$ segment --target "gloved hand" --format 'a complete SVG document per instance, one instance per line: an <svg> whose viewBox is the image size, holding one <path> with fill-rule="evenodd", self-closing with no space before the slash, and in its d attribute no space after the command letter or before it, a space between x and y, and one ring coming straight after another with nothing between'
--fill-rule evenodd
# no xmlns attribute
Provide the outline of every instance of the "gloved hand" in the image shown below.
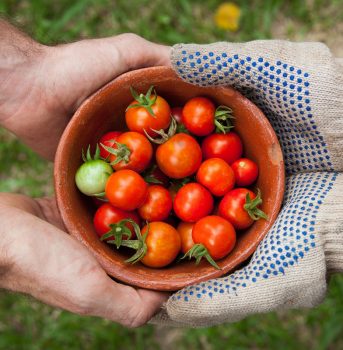
<svg viewBox="0 0 343 350"><path fill-rule="evenodd" d="M228 276L185 288L170 297L163 311L154 318L152 322L174 325L208 326L220 323L237 321L251 314L289 308L312 307L321 302L325 296L327 279L331 272L343 271L343 173L342 147L343 143L343 63L332 56L326 46L318 43L294 43L283 41L257 41L244 44L218 43L209 45L176 45L172 52L172 61L174 68L181 78L191 83L201 85L232 85L260 107L268 117L278 136L283 150L287 172L286 191L282 209L277 220L254 254L248 265Z"/></svg>

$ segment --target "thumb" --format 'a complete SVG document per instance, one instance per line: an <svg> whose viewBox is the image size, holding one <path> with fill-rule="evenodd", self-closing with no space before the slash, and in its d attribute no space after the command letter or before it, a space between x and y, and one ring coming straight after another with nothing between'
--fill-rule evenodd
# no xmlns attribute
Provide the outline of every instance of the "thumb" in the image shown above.
<svg viewBox="0 0 343 350"><path fill-rule="evenodd" d="M168 46L154 43L134 34L123 34L113 38L115 42L116 47L121 57L120 61L122 62L124 71L146 67L164 65L171 65L170 56L171 48Z"/></svg>
<svg viewBox="0 0 343 350"><path fill-rule="evenodd" d="M82 101L95 91L116 77L128 71L145 67L164 65L170 65L170 47L150 42L134 34L122 34L120 35L106 38L85 40L49 48L46 63L49 79L54 85L48 90L53 92L58 100L63 102L64 106L64 110L73 111L80 105ZM66 90L72 90L67 95Z"/></svg>
<svg viewBox="0 0 343 350"><path fill-rule="evenodd" d="M88 81L93 85L88 87L89 91L97 89L105 83L126 72L132 70L146 67L162 65L171 65L170 60L170 47L151 42L137 35L128 33L112 37L97 39L85 40L63 46L65 50L65 55L71 55L70 60L64 59L64 70L70 61L70 66L71 74L76 75L78 70L92 78ZM79 69L75 63L75 60L79 60Z"/></svg>

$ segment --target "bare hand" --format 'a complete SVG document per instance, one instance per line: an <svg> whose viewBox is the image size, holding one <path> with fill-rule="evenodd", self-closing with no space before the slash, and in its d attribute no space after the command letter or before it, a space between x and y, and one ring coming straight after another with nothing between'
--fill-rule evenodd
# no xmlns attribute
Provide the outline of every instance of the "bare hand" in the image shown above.
<svg viewBox="0 0 343 350"><path fill-rule="evenodd" d="M80 243L62 231L63 226L56 207L54 199L41 199L36 201L21 195L5 194L0 194L0 214L2 239L0 245L2 272L0 276L0 287L11 290L28 294L48 304L82 315L92 315L108 319L129 327L136 327L146 323L155 313L167 298L168 294L134 288L117 283L108 276L88 250Z"/></svg>
<svg viewBox="0 0 343 350"><path fill-rule="evenodd" d="M31 148L41 155L52 160L54 156L59 139L70 118L81 103L90 95L102 86L119 75L130 70L151 66L170 64L169 58L170 48L165 46L152 43L134 34L124 34L108 38L101 39L85 40L69 44L52 47L41 45L28 38L11 26L0 21L0 28L5 34L0 34L0 48L10 46L12 40L17 40L17 45L25 54L21 55L14 51L11 47L7 48L9 57L14 56L10 61L7 56L0 53L0 121L3 126L13 132ZM7 29L8 34L9 38L5 37Z"/></svg>

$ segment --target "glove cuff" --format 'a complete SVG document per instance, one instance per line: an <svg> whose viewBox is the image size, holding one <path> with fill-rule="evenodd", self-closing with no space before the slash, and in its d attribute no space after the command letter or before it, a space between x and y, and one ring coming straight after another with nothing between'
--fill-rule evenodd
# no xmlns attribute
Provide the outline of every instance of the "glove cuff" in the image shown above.
<svg viewBox="0 0 343 350"><path fill-rule="evenodd" d="M320 208L318 215L317 228L319 234L320 232L325 257L327 273L330 274L339 272L343 272L343 173L337 173L333 185L332 189L328 194Z"/></svg>
<svg viewBox="0 0 343 350"><path fill-rule="evenodd" d="M331 274L339 272L343 273L343 236L341 232L337 230L326 234L324 237L324 249L326 258L327 268L328 273ZM342 215L342 212L339 214ZM342 230L342 228L339 229Z"/></svg>

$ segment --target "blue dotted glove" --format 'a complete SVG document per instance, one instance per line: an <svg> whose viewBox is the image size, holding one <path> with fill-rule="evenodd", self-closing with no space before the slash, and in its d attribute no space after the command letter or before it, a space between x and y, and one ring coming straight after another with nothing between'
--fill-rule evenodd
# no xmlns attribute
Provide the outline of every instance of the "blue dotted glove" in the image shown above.
<svg viewBox="0 0 343 350"><path fill-rule="evenodd" d="M152 322L178 325L207 326L230 321L237 321L253 313L260 313L278 309L305 307L313 307L325 297L327 274L343 270L343 174L343 158L340 154L343 143L343 68L324 45L316 43L293 43L281 41L257 41L244 44L219 43L208 45L176 45L172 52L173 67L182 79L197 85L231 85L245 95L262 109L269 119L277 134L284 154L287 174L286 193L282 209L277 220L254 254L248 265L228 276L185 288L171 296L162 312Z"/></svg>

